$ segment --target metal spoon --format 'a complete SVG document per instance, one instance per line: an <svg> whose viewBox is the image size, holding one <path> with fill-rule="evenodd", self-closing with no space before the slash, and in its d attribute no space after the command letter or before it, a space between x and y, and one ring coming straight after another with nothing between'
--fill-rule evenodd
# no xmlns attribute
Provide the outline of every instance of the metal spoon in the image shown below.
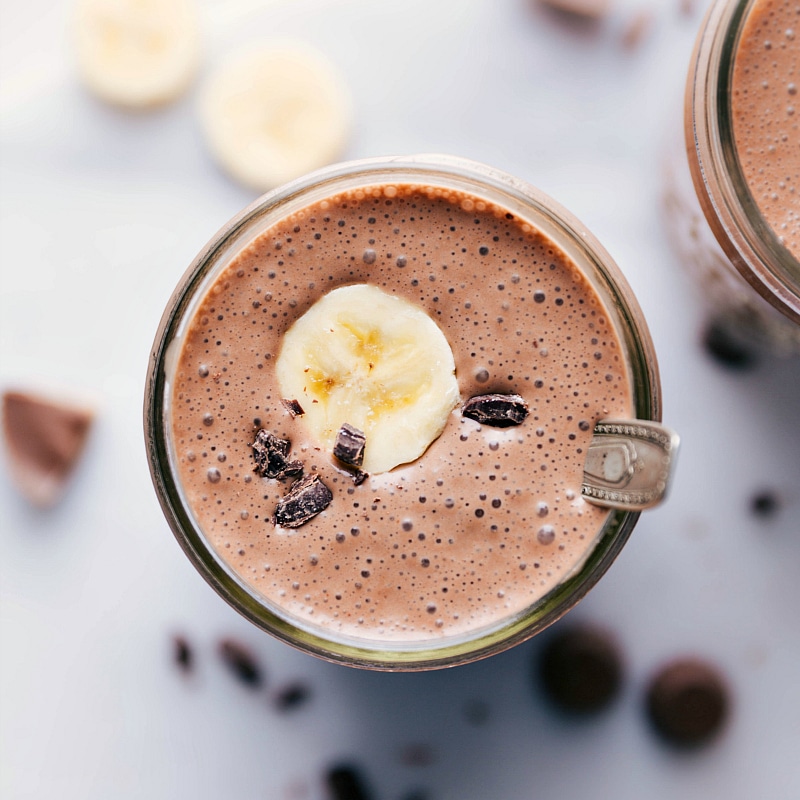
<svg viewBox="0 0 800 800"><path fill-rule="evenodd" d="M653 507L664 499L672 475L680 437L669 428L651 421L605 419L596 424L584 467L582 495L588 502L605 507L635 511Z"/></svg>

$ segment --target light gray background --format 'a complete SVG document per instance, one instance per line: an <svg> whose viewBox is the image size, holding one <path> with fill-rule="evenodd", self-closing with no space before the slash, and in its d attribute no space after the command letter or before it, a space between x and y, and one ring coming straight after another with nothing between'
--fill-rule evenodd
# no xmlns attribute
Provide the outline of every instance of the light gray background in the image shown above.
<svg viewBox="0 0 800 800"><path fill-rule="evenodd" d="M0 475L0 792L4 798L325 798L320 776L330 762L344 758L360 764L378 798L399 800L413 788L427 789L430 800L558 798L800 798L800 426L800 364L765 360L754 372L732 374L710 360L698 344L703 315L669 247L659 211L660 159L666 137L677 133L679 96L702 8L681 12L678 0L619 0L611 17L593 30L572 26L525 0L204 2L204 72L247 41L286 34L312 41L340 66L355 94L357 123L346 157L440 150L481 160L529 180L571 209L603 242L631 281L651 326L661 365L666 420L684 439L670 502L643 517L623 555L570 618L602 621L617 632L628 662L624 692L612 709L589 722L568 722L547 710L528 677L542 639L481 663L429 675L391 675L360 672L319 662L263 635L226 606L190 567L162 519L147 472L140 419L147 356L164 304L185 267L218 227L254 197L221 174L205 153L195 113L196 89L167 109L137 116L110 109L86 95L75 78L68 35L69 2L0 0L0 386L41 386L90 396L99 407L96 429L64 503L47 514L30 508ZM664 660L683 653L706 655L726 671L734 691L735 711L725 736L700 754L675 755L651 735L640 710L647 677ZM269 686L255 695L231 679L215 656L221 635L235 635L254 649L268 667ZM291 714L278 714L270 694L295 678L313 687L311 701ZM171 662L171 636L183 632L196 647L197 673L184 681ZM651 9L653 27L636 49L621 46L623 31L637 9ZM764 486L778 491L784 505L769 521L752 516L748 500ZM408 765L408 747L432 747L432 763ZM476 700L487 703L488 720L470 724L467 711Z"/></svg>

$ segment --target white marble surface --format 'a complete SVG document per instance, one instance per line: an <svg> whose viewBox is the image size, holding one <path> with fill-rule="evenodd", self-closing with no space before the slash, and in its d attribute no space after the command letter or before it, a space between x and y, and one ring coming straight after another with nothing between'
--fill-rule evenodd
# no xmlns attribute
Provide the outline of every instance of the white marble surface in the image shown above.
<svg viewBox="0 0 800 800"><path fill-rule="evenodd" d="M129 115L93 101L75 80L67 34L70 2L0 0L0 388L42 386L91 395L100 410L88 451L62 504L51 512L33 510L0 474L0 794L4 798L262 798L324 800L323 771L340 758L359 764L377 799L402 800L416 788L429 800L557 798L795 798L800 796L800 425L800 363L763 361L753 372L732 373L710 360L698 343L703 316L670 250L659 216L659 158L703 8L681 13L678 0L618 0L613 15L594 30L577 29L525 0L313 0L205 2L205 71L245 41L287 34L310 40L341 66L355 94L358 122L346 157L440 150L482 160L529 180L570 208L602 240L628 276L650 323L661 363L665 417L684 437L678 472L669 503L644 515L624 553L571 618L602 621L616 632L627 656L625 691L611 709L588 722L567 721L547 710L528 676L542 639L481 663L437 673L406 675L367 673L322 663L266 637L230 610L189 566L163 520L148 478L141 427L142 392L148 353L163 306L184 268L214 231L253 197L217 171L204 150L195 113L196 91L156 114ZM736 706L725 736L692 756L673 753L652 736L641 710L645 682L662 660L685 653L706 655L728 674ZM268 687L254 694L230 679L215 654L222 635L234 635L253 648L268 669ZM313 688L309 702L290 713L278 713L269 701L273 692L296 678ZM196 671L185 681L171 662L173 633L185 634L195 647ZM621 46L622 31L638 8L652 11L652 29L633 50ZM769 520L751 514L750 497L764 487L775 491L783 502ZM467 711L476 700L487 704L484 724L470 723ZM429 763L408 764L413 747L431 748Z"/></svg>

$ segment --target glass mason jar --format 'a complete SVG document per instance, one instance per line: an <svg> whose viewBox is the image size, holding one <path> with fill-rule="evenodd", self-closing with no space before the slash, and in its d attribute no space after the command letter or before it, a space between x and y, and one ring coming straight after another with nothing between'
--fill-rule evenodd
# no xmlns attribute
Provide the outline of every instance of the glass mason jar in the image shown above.
<svg viewBox="0 0 800 800"><path fill-rule="evenodd" d="M737 56L744 32L755 9L766 0L716 0L707 13L693 52L684 99L684 140L676 135L667 158L665 210L673 244L709 306L714 320L735 339L782 356L800 352L800 264L766 220L747 182L735 136L732 83ZM798 47L793 41L787 47Z"/></svg>
<svg viewBox="0 0 800 800"><path fill-rule="evenodd" d="M263 596L226 563L198 522L179 477L169 417L175 401L172 394L176 363L189 321L217 276L258 236L296 211L344 191L380 185L415 185L460 191L474 198L482 198L512 213L549 238L564 251L593 286L620 341L631 393L633 415L640 420L661 420L661 393L655 352L642 314L622 274L604 249L574 217L533 187L488 167L452 157L436 155L363 160L332 166L265 194L228 223L200 253L181 280L164 313L151 353L144 406L147 453L155 489L167 520L183 550L201 574L221 596L253 623L289 644L328 660L358 667L399 671L423 670L469 662L503 650L536 634L574 606L607 570L627 540L639 516L639 509L604 509L602 521L583 562L555 588L531 606L492 625L456 635L396 642L361 636L345 636L297 618Z"/></svg>

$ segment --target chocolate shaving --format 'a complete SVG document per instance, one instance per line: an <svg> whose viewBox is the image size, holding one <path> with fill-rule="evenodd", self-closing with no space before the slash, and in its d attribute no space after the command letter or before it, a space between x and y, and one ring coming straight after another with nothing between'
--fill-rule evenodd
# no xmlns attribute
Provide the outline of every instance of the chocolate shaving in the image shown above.
<svg viewBox="0 0 800 800"><path fill-rule="evenodd" d="M285 399L285 398L280 401L293 418L295 417L304 415L304 410L300 404L296 399Z"/></svg>
<svg viewBox="0 0 800 800"><path fill-rule="evenodd" d="M352 473L353 482L355 486L359 486L364 483L370 474L362 470L357 470Z"/></svg>
<svg viewBox="0 0 800 800"><path fill-rule="evenodd" d="M264 429L260 429L252 446L256 465L255 471L264 477L278 479L294 476L301 474L303 469L302 462L295 460L290 461L288 457L291 444L289 440L278 437Z"/></svg>
<svg viewBox="0 0 800 800"><path fill-rule="evenodd" d="M301 526L328 507L333 498L332 492L321 480L318 475L312 473L301 478L293 483L288 493L278 502L275 515L276 523L283 527L293 528Z"/></svg>
<svg viewBox="0 0 800 800"><path fill-rule="evenodd" d="M334 456L342 462L351 466L358 467L362 466L366 441L365 434L361 431L348 423L344 423L338 431L333 450Z"/></svg>
<svg viewBox="0 0 800 800"><path fill-rule="evenodd" d="M486 394L472 397L465 402L462 408L462 415L483 424L495 427L506 427L522 423L529 413L527 403L521 396L513 394L504 395L500 394Z"/></svg>

